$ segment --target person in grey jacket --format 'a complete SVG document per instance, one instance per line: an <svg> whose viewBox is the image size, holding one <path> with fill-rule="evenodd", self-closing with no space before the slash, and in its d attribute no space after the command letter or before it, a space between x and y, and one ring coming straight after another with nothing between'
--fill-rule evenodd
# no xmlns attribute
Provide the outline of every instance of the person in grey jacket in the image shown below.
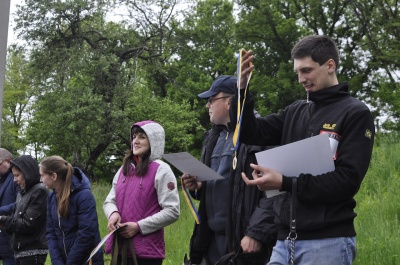
<svg viewBox="0 0 400 265"><path fill-rule="evenodd" d="M8 216L0 215L0 226L6 229L7 232L11 234L11 243L16 261L16 265L27 265L44 264L48 253L46 238L46 233L47 189L40 181L39 167L37 162L31 155L23 155L11 161L11 167L14 177L14 181L18 184L21 189L17 196L17 200L12 215Z"/></svg>
<svg viewBox="0 0 400 265"><path fill-rule="evenodd" d="M12 173L10 169L13 156L9 151L3 148L0 148L0 215L10 215L14 207L18 191L17 184L13 181L13 177ZM14 254L10 244L10 237L6 231L0 228L0 259L3 263L3 265L14 265L15 263Z"/></svg>

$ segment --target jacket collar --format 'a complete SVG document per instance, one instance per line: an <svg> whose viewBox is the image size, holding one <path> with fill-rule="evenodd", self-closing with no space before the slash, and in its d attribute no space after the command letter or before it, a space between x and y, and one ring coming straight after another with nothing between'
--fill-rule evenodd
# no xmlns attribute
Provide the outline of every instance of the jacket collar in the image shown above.
<svg viewBox="0 0 400 265"><path fill-rule="evenodd" d="M332 102L335 102L340 98L346 97L350 95L348 91L348 83L344 82L346 83L340 83L337 85L323 89L313 92L312 91L309 95L309 99L315 103L318 104L328 104Z"/></svg>

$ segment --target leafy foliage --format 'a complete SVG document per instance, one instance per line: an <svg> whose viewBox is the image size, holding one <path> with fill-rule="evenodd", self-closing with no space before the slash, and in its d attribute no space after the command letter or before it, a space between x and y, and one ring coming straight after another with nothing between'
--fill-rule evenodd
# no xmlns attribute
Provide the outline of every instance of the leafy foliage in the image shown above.
<svg viewBox="0 0 400 265"><path fill-rule="evenodd" d="M133 121L148 119L156 120L164 126L167 135L166 152L190 151L193 155L200 155L204 129L209 127L209 117L203 101L198 101L197 95L208 89L215 78L221 75L235 75L238 48L252 49L255 55L254 70L250 89L256 100L256 109L263 115L278 111L294 101L305 97L303 88L298 84L291 59L291 48L301 37L311 34L325 34L331 36L338 44L341 60L338 71L340 81L349 81L351 94L364 100L371 108L379 126L387 130L398 130L400 115L398 76L399 66L399 4L395 1L322 1L310 0L264 1L242 0L233 2L226 0L134 0L68 0L26 0L16 13L16 27L27 48L12 47L8 56L2 139L5 146L14 152L32 152L39 158L46 155L59 154L81 167L93 178L108 178L119 165L125 150L129 148L128 129ZM390 118L382 125L378 117L383 114Z"/></svg>

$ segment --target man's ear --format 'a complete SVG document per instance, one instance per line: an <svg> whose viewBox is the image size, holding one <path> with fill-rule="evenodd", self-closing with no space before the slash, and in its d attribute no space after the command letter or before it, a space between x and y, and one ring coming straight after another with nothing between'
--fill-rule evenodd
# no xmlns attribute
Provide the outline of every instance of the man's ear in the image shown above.
<svg viewBox="0 0 400 265"><path fill-rule="evenodd" d="M227 105L228 107L228 111L230 109L232 97L230 97L231 98L228 98Z"/></svg>
<svg viewBox="0 0 400 265"><path fill-rule="evenodd" d="M328 73L331 74L335 72L336 70L336 64L334 60L333 59L329 59L327 63L328 69Z"/></svg>

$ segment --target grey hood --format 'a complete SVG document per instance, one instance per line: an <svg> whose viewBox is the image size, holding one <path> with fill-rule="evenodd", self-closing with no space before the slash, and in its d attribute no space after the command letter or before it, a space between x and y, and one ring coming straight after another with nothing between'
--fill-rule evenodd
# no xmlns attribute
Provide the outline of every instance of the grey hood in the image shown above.
<svg viewBox="0 0 400 265"><path fill-rule="evenodd" d="M164 153L165 143L165 133L163 127L157 123L153 121L147 120L148 121L143 121L135 123L131 126L131 132L132 132L132 127L137 126L144 130L149 140L150 148L151 152L150 156L149 161L153 161L157 159L161 159L161 157ZM130 142L132 143L133 136L132 133L130 135ZM131 150L133 150L132 147L131 145Z"/></svg>

